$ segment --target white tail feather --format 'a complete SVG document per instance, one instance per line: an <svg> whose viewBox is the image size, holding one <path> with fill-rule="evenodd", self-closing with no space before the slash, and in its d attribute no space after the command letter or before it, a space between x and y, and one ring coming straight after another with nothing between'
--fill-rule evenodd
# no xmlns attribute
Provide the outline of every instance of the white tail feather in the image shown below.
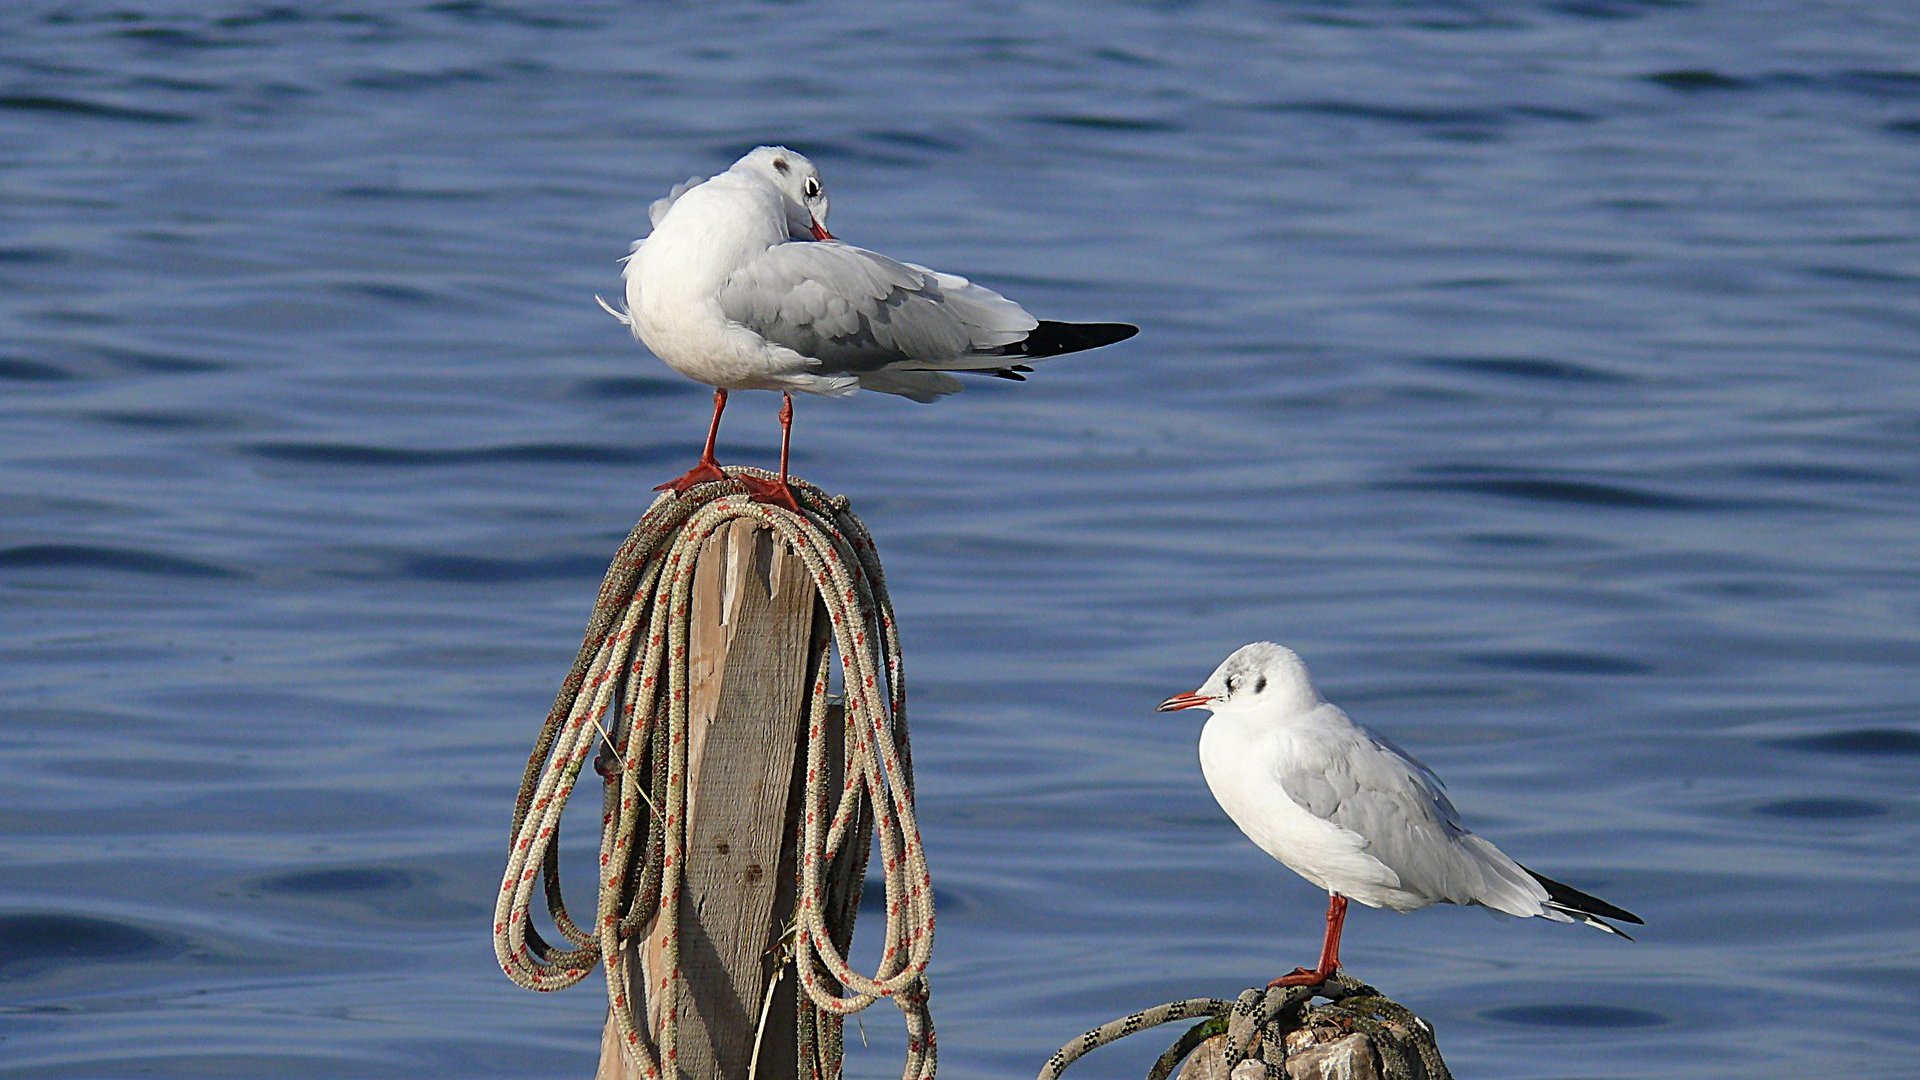
<svg viewBox="0 0 1920 1080"><path fill-rule="evenodd" d="M596 293L595 300L602 309L625 325L632 326L633 322L630 313L615 308Z"/></svg>

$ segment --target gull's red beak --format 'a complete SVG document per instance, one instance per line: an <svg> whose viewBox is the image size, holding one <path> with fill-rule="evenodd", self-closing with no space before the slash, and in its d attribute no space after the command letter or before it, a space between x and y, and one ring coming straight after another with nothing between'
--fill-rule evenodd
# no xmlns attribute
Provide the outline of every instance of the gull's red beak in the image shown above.
<svg viewBox="0 0 1920 1080"><path fill-rule="evenodd" d="M836 239L827 230L827 229L816 220L811 220L811 227L812 235L816 241L827 241Z"/></svg>
<svg viewBox="0 0 1920 1080"><path fill-rule="evenodd" d="M1182 710L1209 705L1215 698L1201 694L1196 691L1175 695L1165 700L1157 707L1156 711L1162 712Z"/></svg>

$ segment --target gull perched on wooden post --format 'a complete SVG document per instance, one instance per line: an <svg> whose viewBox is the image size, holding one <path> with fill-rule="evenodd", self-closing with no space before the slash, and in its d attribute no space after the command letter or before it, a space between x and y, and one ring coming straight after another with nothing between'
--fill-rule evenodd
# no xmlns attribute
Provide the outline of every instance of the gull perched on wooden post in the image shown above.
<svg viewBox="0 0 1920 1080"><path fill-rule="evenodd" d="M1433 771L1320 696L1299 656L1280 645L1259 641L1237 650L1195 691L1170 697L1157 707L1161 712L1203 707L1212 713L1200 734L1199 755L1206 782L1229 817L1264 851L1330 894L1322 953L1315 969L1299 968L1269 986L1320 985L1337 969L1342 926L1349 899L1406 913L1437 903L1474 904L1507 915L1580 923L1627 938L1605 919L1641 924L1643 920L1621 908L1529 870L1464 827Z"/></svg>
<svg viewBox="0 0 1920 1080"><path fill-rule="evenodd" d="M774 482L743 477L757 500L798 510L786 481L794 391L843 397L863 388L928 402L964 388L953 372L1023 381L1033 361L1114 343L1138 333L1132 324L1041 322L1012 301L966 280L843 243L826 230L829 202L817 169L807 158L782 146L760 146L722 174L680 185L650 207L652 230L625 259L626 309L599 302L670 368L716 388L712 421L700 461L693 469L656 489L684 491L698 483L725 479L713 451L729 390L763 389L783 392L780 478Z"/></svg>

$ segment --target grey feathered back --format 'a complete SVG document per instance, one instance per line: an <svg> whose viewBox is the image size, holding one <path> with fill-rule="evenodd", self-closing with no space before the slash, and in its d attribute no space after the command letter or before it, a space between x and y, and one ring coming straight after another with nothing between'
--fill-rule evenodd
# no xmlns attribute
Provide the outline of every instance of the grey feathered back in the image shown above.
<svg viewBox="0 0 1920 1080"><path fill-rule="evenodd" d="M1039 322L1017 304L954 275L943 274L840 242L780 244L740 266L717 295L724 315L772 341L821 361L821 374L863 374L910 360L923 371L1005 367L1007 360L998 350L1021 341Z"/></svg>
<svg viewBox="0 0 1920 1080"><path fill-rule="evenodd" d="M1465 828L1438 778L1430 769L1373 731L1350 720L1338 707L1327 703L1316 710L1315 740L1299 739L1299 747L1319 746L1330 752L1314 754L1318 767L1295 768L1279 778L1286 795L1311 813L1367 839L1364 851L1397 875L1409 909L1431 902L1476 903L1516 916L1558 915L1543 908L1548 894L1524 869L1489 843Z"/></svg>

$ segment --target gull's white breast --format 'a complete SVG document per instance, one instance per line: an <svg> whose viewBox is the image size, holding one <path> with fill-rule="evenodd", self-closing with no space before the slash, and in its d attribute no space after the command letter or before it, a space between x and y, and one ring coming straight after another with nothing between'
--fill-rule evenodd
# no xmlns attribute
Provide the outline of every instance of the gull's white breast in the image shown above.
<svg viewBox="0 0 1920 1080"><path fill-rule="evenodd" d="M679 196L629 260L625 272L628 305L634 332L658 358L677 371L699 381L731 389L787 389L794 384L783 375L803 373L812 362L725 317L716 295L742 263L787 240L784 212L776 191L723 173Z"/></svg>
<svg viewBox="0 0 1920 1080"><path fill-rule="evenodd" d="M1279 779L1290 769L1312 766L1300 759L1299 746L1291 734L1270 725L1231 715L1215 715L1204 725L1198 746L1203 776L1222 809L1257 846L1313 884L1370 906L1402 907L1406 899L1395 872L1366 852L1366 838L1316 815L1290 797Z"/></svg>

